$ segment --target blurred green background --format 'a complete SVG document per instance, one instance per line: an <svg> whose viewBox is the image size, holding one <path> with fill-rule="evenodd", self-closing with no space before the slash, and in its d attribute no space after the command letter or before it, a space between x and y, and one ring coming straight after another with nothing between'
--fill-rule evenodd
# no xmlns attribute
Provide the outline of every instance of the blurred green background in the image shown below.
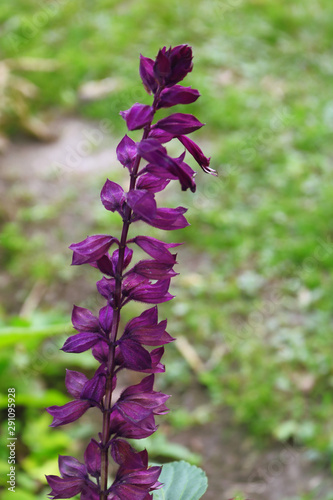
<svg viewBox="0 0 333 500"><path fill-rule="evenodd" d="M191 227L165 237L185 244L179 249L180 274L171 289L178 298L160 308L160 318L169 317L169 333L182 338L178 346L169 346L165 358L167 373L159 378L160 387L174 395L173 410L161 427L161 436L200 432L201 427L209 425L212 434L222 432L215 419L226 408L231 409L229 425L241 431L257 450L265 450L279 442L306 449L308 457L320 464L320 471L328 471L333 456L332 271L333 264L332 143L333 117L332 76L333 3L329 0L240 0L170 1L52 0L48 1L14 0L0 5L0 106L1 190L0 219L1 271L0 348L2 437L6 438L7 387L17 388L17 454L18 458L17 487L22 500L46 498L45 473L57 473L57 453L80 455L89 436L99 431L91 417L84 418L81 424L58 430L47 428L51 420L43 407L68 401L64 386L65 367L92 374L96 363L88 353L78 356L65 354L58 350L70 329L69 320L73 303L96 310L100 303L95 291L96 271L70 267L69 244L95 233L119 234L120 220L102 210L98 197L106 176L122 183L125 174L110 153L127 129L118 113L137 101L150 103L138 76L139 53L153 58L162 45L191 44L194 52L194 70L183 83L199 89L202 97L193 105L175 109L193 113L207 125L193 136L212 159L212 166L220 172L217 179L198 171L196 194L182 193L176 184L168 191L163 204L187 206ZM199 462L188 441L185 448L168 447L163 437L150 444L153 458L183 458ZM332 494L311 492L304 486L292 500L332 500ZM0 470L2 479L8 471L6 447L0 450ZM65 136L68 128L74 132L59 154L57 138ZM193 401L184 406L185 395L192 390ZM127 310L128 317L143 308ZM41 145L36 139L55 142ZM93 165L84 166L91 156ZM160 237L157 231L148 233Z"/></svg>

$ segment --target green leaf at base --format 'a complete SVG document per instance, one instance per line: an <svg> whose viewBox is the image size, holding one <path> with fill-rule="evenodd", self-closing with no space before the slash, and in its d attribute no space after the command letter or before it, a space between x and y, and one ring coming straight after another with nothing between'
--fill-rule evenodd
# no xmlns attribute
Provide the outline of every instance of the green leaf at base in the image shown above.
<svg viewBox="0 0 333 500"><path fill-rule="evenodd" d="M184 461L178 461L163 465L163 466L159 481L165 484L161 489L154 492L154 500L199 500L205 492L208 486L207 477L203 470Z"/></svg>

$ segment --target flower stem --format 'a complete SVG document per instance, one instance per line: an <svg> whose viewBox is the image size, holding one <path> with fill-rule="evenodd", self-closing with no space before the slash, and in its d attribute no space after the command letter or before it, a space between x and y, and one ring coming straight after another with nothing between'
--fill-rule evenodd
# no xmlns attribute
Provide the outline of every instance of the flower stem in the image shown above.
<svg viewBox="0 0 333 500"><path fill-rule="evenodd" d="M115 343L117 338L120 320L121 300L122 277L126 244L132 211L127 205L124 217L121 237L119 247L119 255L116 272L115 279L114 310L111 332L109 336L110 346L107 365L107 373L106 390L103 411L103 424L101 450L101 481L100 500L107 500L108 461L108 455L109 447L108 442L110 438L110 412L112 405L112 381L114 373ZM135 189L136 180L141 158L138 154L132 171L130 181L130 190ZM148 137L150 126L144 130L142 140Z"/></svg>

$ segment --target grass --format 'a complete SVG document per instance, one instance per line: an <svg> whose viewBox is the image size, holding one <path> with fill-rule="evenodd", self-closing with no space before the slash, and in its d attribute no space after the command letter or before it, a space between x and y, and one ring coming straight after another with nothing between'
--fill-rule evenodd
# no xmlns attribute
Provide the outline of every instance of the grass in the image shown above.
<svg viewBox="0 0 333 500"><path fill-rule="evenodd" d="M220 173L217 180L198 174L198 193L194 196L174 190L168 192L168 203L188 205L191 227L175 236L188 247L180 251L181 275L176 285L177 303L163 307L163 312L172 316L170 330L175 336L186 333L206 365L199 379L208 388L213 404L233 407L236 420L245 424L259 440L276 438L305 444L329 461L333 455L332 400L333 372L331 354L333 345L331 332L333 245L332 170L330 166L333 115L331 97L331 50L333 5L329 0L281 2L275 0L231 2L203 1L195 7L187 0L124 2L100 0L93 3L75 0L64 2L52 13L37 2L16 0L0 6L2 24L1 51L4 58L28 57L53 59L59 64L52 74L33 71L23 72L39 89L39 96L29 102L29 113L44 117L54 110L79 113L84 117L111 120L117 137L125 133L125 125L117 113L135 101L150 102L139 83L137 63L139 52L152 57L161 45L188 43L194 46L194 70L185 83L198 88L203 96L186 110L194 113L208 125L196 136ZM1 213L5 224L1 238L9 268L16 279L26 270L22 288L44 277L49 282L63 275L64 257L49 258L37 233L28 241L25 254L21 253L27 219L31 228L38 225L38 212L28 208L19 212L15 220ZM82 83L106 77L114 78L118 87L110 96L95 102L80 102L76 95ZM7 133L17 133L20 127L8 109L4 127ZM62 203L45 214L47 222L57 222ZM186 367L180 367L174 350L166 362L185 373ZM106 230L109 223L98 211L98 230ZM64 305L59 314L66 321ZM3 311L4 322L9 323L8 315ZM173 383L171 367L168 382ZM55 363L63 363L57 355ZM37 248L38 260L33 259ZM2 369L10 370L8 363Z"/></svg>

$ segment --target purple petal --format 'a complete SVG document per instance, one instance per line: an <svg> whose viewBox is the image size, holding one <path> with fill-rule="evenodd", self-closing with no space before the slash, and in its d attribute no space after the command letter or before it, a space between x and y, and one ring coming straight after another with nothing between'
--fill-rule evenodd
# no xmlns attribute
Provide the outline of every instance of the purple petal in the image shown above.
<svg viewBox="0 0 333 500"><path fill-rule="evenodd" d="M126 338L123 340L119 339L118 343L124 360L124 364L126 368L136 371L139 371L149 369L152 367L150 353L145 349L136 341L131 340Z"/></svg>
<svg viewBox="0 0 333 500"><path fill-rule="evenodd" d="M175 113L157 122L153 127L159 128L176 136L188 134L197 130L203 126L203 124L197 118L190 114L179 113Z"/></svg>
<svg viewBox="0 0 333 500"><path fill-rule="evenodd" d="M128 442L122 439L113 439L111 442L111 454L113 459L118 465L122 465L128 458L131 454L135 454L135 451ZM139 467L141 464L140 462Z"/></svg>
<svg viewBox="0 0 333 500"><path fill-rule="evenodd" d="M132 319L125 327L124 335L145 345L156 346L165 344L171 342L175 339L168 334L165 330L167 324L166 320L162 321L159 323L146 323L135 321L141 318L142 314L140 317Z"/></svg>
<svg viewBox="0 0 333 500"><path fill-rule="evenodd" d="M143 189L148 191L152 193L155 193L164 190L169 183L169 180L162 179L153 175L149 173L145 173L139 177L136 185L136 189Z"/></svg>
<svg viewBox="0 0 333 500"><path fill-rule="evenodd" d="M88 473L94 477L99 477L101 469L101 450L96 441L93 438L88 445L85 451L84 455L84 459L87 469Z"/></svg>
<svg viewBox="0 0 333 500"><path fill-rule="evenodd" d="M79 399L82 391L85 384L88 380L86 376L78 371L74 371L66 369L66 376L65 381L66 387L70 395L72 395L74 398Z"/></svg>
<svg viewBox="0 0 333 500"><path fill-rule="evenodd" d="M99 487L91 481L86 481L84 485L81 493L80 500L100 500Z"/></svg>
<svg viewBox="0 0 333 500"><path fill-rule="evenodd" d="M109 347L107 343L102 341L95 345L92 351L93 356L101 363L105 363L106 364L108 360L109 351Z"/></svg>
<svg viewBox="0 0 333 500"><path fill-rule="evenodd" d="M195 142L189 138L182 135L178 137L178 138L185 147L205 172L213 175L217 175L217 172L213 169L209 167L210 162L210 158L207 158L203 153L199 146Z"/></svg>
<svg viewBox="0 0 333 500"><path fill-rule="evenodd" d="M114 277L114 271L109 253L97 260L96 264L97 268L101 271L101 273Z"/></svg>
<svg viewBox="0 0 333 500"><path fill-rule="evenodd" d="M140 65L139 70L142 81L145 88L148 93L148 94L155 93L157 89L157 83L155 79L153 68L155 62L151 59L140 55Z"/></svg>
<svg viewBox="0 0 333 500"><path fill-rule="evenodd" d="M187 227L189 224L183 214L188 210L182 207L177 207L176 209L168 208L161 208L157 209L155 217L152 222L146 221L146 222L154 227L165 230L172 230L181 229Z"/></svg>
<svg viewBox="0 0 333 500"><path fill-rule="evenodd" d="M150 352L151 358L152 367L151 371L147 370L144 371L147 373L161 373L165 371L165 367L160 361L164 353L164 349L163 347L159 347L159 348L154 349Z"/></svg>
<svg viewBox="0 0 333 500"><path fill-rule="evenodd" d="M143 140L137 144L137 148L139 155L143 157L147 161L151 163L155 163L160 161L163 156L167 156L167 151L156 138L149 138Z"/></svg>
<svg viewBox="0 0 333 500"><path fill-rule="evenodd" d="M112 308L114 298L115 286L115 280L112 278L109 279L104 277L96 283L97 289L100 294L107 299Z"/></svg>
<svg viewBox="0 0 333 500"><path fill-rule="evenodd" d="M187 104L192 103L196 101L200 95L199 91L190 87L184 87L179 85L175 85L170 88L165 89L161 92L159 101L158 102L157 109L163 108L167 108L179 104Z"/></svg>
<svg viewBox="0 0 333 500"><path fill-rule="evenodd" d="M47 475L46 478L48 483L52 490L49 495L50 499L52 497L54 500L59 499L64 499L71 498L75 496L81 492L84 485L84 480L81 478L61 478L57 476L53 475Z"/></svg>
<svg viewBox="0 0 333 500"><path fill-rule="evenodd" d="M72 323L75 329L80 332L99 332L99 323L97 318L87 309L74 305L72 313Z"/></svg>
<svg viewBox="0 0 333 500"><path fill-rule="evenodd" d="M177 170L173 170L173 171L177 176L180 182L183 191L187 190L188 188L193 192L197 191L196 190L196 185L194 179L194 177L196 174L189 165L182 161L184 155L181 155L175 162L179 165L178 166Z"/></svg>
<svg viewBox="0 0 333 500"><path fill-rule="evenodd" d="M124 270L130 263L132 259L133 251L134 250L127 248L129 247L125 247L124 254L122 269ZM114 276L116 274L119 257L119 249L117 249L113 252L111 260L113 267L114 272Z"/></svg>
<svg viewBox="0 0 333 500"><path fill-rule="evenodd" d="M130 423L125 420L118 410L115 409L112 413L110 417L111 421L110 432L120 437L124 437L130 439L142 439L147 437L153 434L157 429L155 422L154 416L155 415L151 414L146 418L137 423Z"/></svg>
<svg viewBox="0 0 333 500"><path fill-rule="evenodd" d="M174 296L167 292L170 285L170 279L157 281L156 283L152 284L147 280L140 285L133 288L128 295L129 299L152 304L156 304L165 302L171 300Z"/></svg>
<svg viewBox="0 0 333 500"><path fill-rule="evenodd" d="M136 146L134 141L126 135L125 135L118 145L116 151L118 160L123 166L128 168L131 173L137 155Z"/></svg>
<svg viewBox="0 0 333 500"><path fill-rule="evenodd" d="M157 306L155 306L142 312L139 316L134 318L127 323L125 330L132 333L136 329L145 327L156 326L158 321L158 310Z"/></svg>
<svg viewBox="0 0 333 500"><path fill-rule="evenodd" d="M156 202L153 193L143 190L130 190L127 195L127 202L133 211L135 215L141 218L146 221L150 221L154 218L156 211Z"/></svg>
<svg viewBox="0 0 333 500"><path fill-rule="evenodd" d="M61 349L65 352L72 353L78 353L85 352L96 344L100 338L99 336L93 333L86 332L88 333L79 333L68 338Z"/></svg>
<svg viewBox="0 0 333 500"><path fill-rule="evenodd" d="M109 496L107 500L147 500L147 489L142 487L130 484L122 483L115 483L111 488L111 492L115 492L113 493L117 496Z"/></svg>
<svg viewBox="0 0 333 500"><path fill-rule="evenodd" d="M171 69L171 64L169 59L165 53L166 53L166 49L165 47L162 49L160 49L155 60L154 66L153 67L154 75L157 81L162 85L165 83L166 78L170 75Z"/></svg>
<svg viewBox="0 0 333 500"><path fill-rule="evenodd" d="M60 473L63 478L70 477L76 477L85 478L87 474L86 466L80 462L76 458L69 456L63 456L59 455L58 461L59 465L59 469Z"/></svg>
<svg viewBox="0 0 333 500"><path fill-rule="evenodd" d="M164 347L159 347L161 348L153 349L150 353L150 367L142 369L132 368L126 364L126 362L121 352L117 347L116 351L116 355L115 359L116 365L118 365L120 369L124 368L128 369L132 369L138 372L150 374L159 373L165 372L165 367L160 361L162 357L164 352Z"/></svg>
<svg viewBox="0 0 333 500"><path fill-rule="evenodd" d="M82 416L91 406L88 401L72 401L62 406L52 406L46 409L50 415L54 417L51 427L55 427L73 422Z"/></svg>
<svg viewBox="0 0 333 500"><path fill-rule="evenodd" d="M124 191L122 187L116 183L107 179L107 180L102 189L101 194L101 200L103 204L106 209L112 211L112 212L121 210L123 203L125 200L125 195Z"/></svg>
<svg viewBox="0 0 333 500"><path fill-rule="evenodd" d="M73 244L69 247L73 252L73 256L72 265L78 265L95 261L102 257L108 250L113 243L117 241L114 237L106 235L93 235L95 236L90 236L81 242Z"/></svg>
<svg viewBox="0 0 333 500"><path fill-rule="evenodd" d="M126 122L127 126L129 130L135 130L143 128L151 123L153 119L154 115L154 110L151 106L138 103L136 103L129 109L125 111L121 111L120 114Z"/></svg>
<svg viewBox="0 0 333 500"><path fill-rule="evenodd" d="M102 374L95 374L93 378L87 381L85 385L81 394L81 399L89 401L91 404L95 405L95 404L99 405L105 393L106 378L103 372Z"/></svg>
<svg viewBox="0 0 333 500"><path fill-rule="evenodd" d="M184 79L187 74L192 71L193 66L192 61L192 49L187 45L180 45L173 48L170 48L167 52L167 57L169 58L170 62L171 69L170 73L166 79L165 82L168 87L172 86Z"/></svg>
<svg viewBox="0 0 333 500"><path fill-rule="evenodd" d="M111 330L113 318L113 309L108 305L104 307L99 311L99 322L101 327L103 331L107 337Z"/></svg>
<svg viewBox="0 0 333 500"><path fill-rule="evenodd" d="M168 248L178 246L182 243L176 243L168 244L154 238L147 236L138 236L130 241L135 243L143 250L149 255L155 259L167 263L174 263L174 257L168 250Z"/></svg>
<svg viewBox="0 0 333 500"><path fill-rule="evenodd" d="M142 392L145 392L152 391L154 382L155 379L153 375L151 375L141 380L141 382L135 385L129 387L123 391L122 396L126 396L134 394L138 394Z"/></svg>
<svg viewBox="0 0 333 500"><path fill-rule="evenodd" d="M173 277L177 275L172 268L175 263L175 259L173 264L160 262L156 260L141 260L132 268L131 272L136 273L149 279L156 280L160 280L167 279Z"/></svg>
<svg viewBox="0 0 333 500"><path fill-rule="evenodd" d="M153 138L161 143L166 143L172 140L174 136L174 135L163 130L158 128L154 128L150 130L149 134L149 138Z"/></svg>

